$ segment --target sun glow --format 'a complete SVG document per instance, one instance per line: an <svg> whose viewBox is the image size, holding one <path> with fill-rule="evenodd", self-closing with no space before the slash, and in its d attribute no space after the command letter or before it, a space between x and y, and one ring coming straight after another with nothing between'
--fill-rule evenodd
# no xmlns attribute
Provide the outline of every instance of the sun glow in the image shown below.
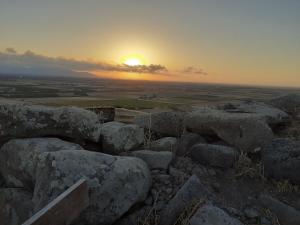
<svg viewBox="0 0 300 225"><path fill-rule="evenodd" d="M131 54L131 55L124 56L121 60L123 64L127 65L128 66L136 66L145 65L146 63L143 56L135 54Z"/></svg>
<svg viewBox="0 0 300 225"><path fill-rule="evenodd" d="M124 63L125 65L132 66L137 66L142 65L141 61L137 58L131 58L127 59Z"/></svg>

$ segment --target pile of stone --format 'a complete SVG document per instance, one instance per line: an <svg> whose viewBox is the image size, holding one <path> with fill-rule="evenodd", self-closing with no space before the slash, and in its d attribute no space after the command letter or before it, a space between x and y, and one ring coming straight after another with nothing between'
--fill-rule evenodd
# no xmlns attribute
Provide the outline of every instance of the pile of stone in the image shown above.
<svg viewBox="0 0 300 225"><path fill-rule="evenodd" d="M285 102L283 107L278 106L282 100L273 100L271 104L259 103L251 101L207 107L198 107L189 112L162 112L138 116L133 124L114 122L103 123L97 114L90 111L72 107L59 108L15 103L0 105L0 220L3 225L10 225L20 224L45 206L81 178L86 178L89 187L90 205L74 223L91 225L154 224L166 225L181 224L202 225L241 224L258 221L262 224L272 224L271 219L262 214L264 208L268 208L276 215L281 224L300 224L300 214L295 205L291 206L267 195L257 196L257 206L247 207L242 211L226 206L218 196L221 188L218 182L217 175L225 176L231 173L242 153L255 158L264 166L264 175L267 179L288 180L294 185L300 185L300 142L289 138L277 138L278 129L288 125L296 112L288 107L289 103ZM293 109L300 106L293 101ZM154 211L156 218L150 218ZM277 101L277 108L273 107Z"/></svg>

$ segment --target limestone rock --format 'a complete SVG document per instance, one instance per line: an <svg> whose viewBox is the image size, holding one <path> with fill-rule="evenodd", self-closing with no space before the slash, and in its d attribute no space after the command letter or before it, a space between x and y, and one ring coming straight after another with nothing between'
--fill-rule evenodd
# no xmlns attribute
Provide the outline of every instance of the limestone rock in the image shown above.
<svg viewBox="0 0 300 225"><path fill-rule="evenodd" d="M300 168L300 142L284 138L280 138L274 140L263 148L261 153L262 155L262 162L264 166L264 170L266 175L273 178L278 179L287 179L295 183L300 184L300 178L299 174Z"/></svg>
<svg viewBox="0 0 300 225"><path fill-rule="evenodd" d="M176 155L180 156L184 156L189 154L190 152L191 147L196 144L201 143L206 143L205 139L199 135L194 133L185 132L178 140L177 144Z"/></svg>
<svg viewBox="0 0 300 225"><path fill-rule="evenodd" d="M109 123L104 123L101 128L101 135L103 143L103 149L106 151L110 151L110 153L118 154L125 151L129 151L135 148L136 148L142 144L144 140L144 130L136 125L120 123L121 122L107 122Z"/></svg>
<svg viewBox="0 0 300 225"><path fill-rule="evenodd" d="M185 208L196 202L204 199L208 197L209 196L209 192L208 191L203 185L199 179L196 175L192 175L189 179L180 189L174 197L169 202L167 206L163 209L160 222L160 225L170 225L174 224L178 216L182 213Z"/></svg>
<svg viewBox="0 0 300 225"><path fill-rule="evenodd" d="M206 204L199 209L191 219L189 224L192 225L242 225L242 223L238 220L229 216L226 212L219 208L209 204Z"/></svg>
<svg viewBox="0 0 300 225"><path fill-rule="evenodd" d="M135 118L135 124L136 124L142 127L166 136L169 136L178 137L182 134L183 128L183 120L184 114L181 112L176 112L168 111L170 112L165 112L153 113L146 115L141 115Z"/></svg>
<svg viewBox="0 0 300 225"><path fill-rule="evenodd" d="M97 225L108 225L113 223L129 210L131 206L146 199L149 190L151 185L151 177L150 172L146 164L141 159L130 157L116 157L101 153L78 150L79 151L71 151L68 150L64 151L43 153L38 165L36 182L33 199L35 206L35 210L39 210L69 187L82 178L87 179L90 192L90 205L81 215L80 221L84 224Z"/></svg>
<svg viewBox="0 0 300 225"><path fill-rule="evenodd" d="M232 167L233 164L238 155L238 153L234 148L225 146L208 144L197 144L192 147L191 151L191 155L192 159L193 159L201 163L201 164L213 166L224 168L228 168Z"/></svg>
<svg viewBox="0 0 300 225"><path fill-rule="evenodd" d="M261 195L259 199L262 206L264 206L266 208L271 210L277 217L281 225L299 225L300 223L300 212L298 211L294 208L281 202L278 200L271 197L267 195Z"/></svg>
<svg viewBox="0 0 300 225"><path fill-rule="evenodd" d="M177 139L173 137L165 137L151 142L150 145L150 149L154 151L172 151L172 152L176 150L177 146Z"/></svg>
<svg viewBox="0 0 300 225"><path fill-rule="evenodd" d="M94 142L98 142L100 137L100 124L98 116L94 113L90 111L74 107L50 107L35 105L9 104L0 104L0 142L4 142L10 139L17 138L42 137L48 136L67 137L79 141L86 140Z"/></svg>
<svg viewBox="0 0 300 225"><path fill-rule="evenodd" d="M185 123L187 129L193 132L198 133L201 135L215 135L229 144L236 147L242 151L251 152L267 143L271 141L273 137L273 133L270 127L262 120L252 116L244 114L225 113L221 111L208 108L204 108L193 112L186 116Z"/></svg>
<svg viewBox="0 0 300 225"><path fill-rule="evenodd" d="M11 140L2 146L0 150L0 171L5 179L6 183L9 187L25 187L29 189L33 190L35 181L36 166L37 166L39 155L44 152L50 152L64 150L81 150L83 149L80 145L68 142L55 138L33 138L29 139L15 139Z"/></svg>
<svg viewBox="0 0 300 225"><path fill-rule="evenodd" d="M270 104L292 115L300 111L300 95L298 94L289 94L275 98L270 101Z"/></svg>
<svg viewBox="0 0 300 225"><path fill-rule="evenodd" d="M146 162L148 166L151 170L154 169L164 169L164 170L168 169L169 166L172 161L173 157L173 153L168 151L163 151L159 152L147 150L141 150L137 151L133 151L131 155L135 157L139 158Z"/></svg>
<svg viewBox="0 0 300 225"><path fill-rule="evenodd" d="M17 188L6 188L4 189L0 189L0 221L1 225L19 225L26 221L28 219L33 215L33 204L31 200L32 196L33 195L29 192L23 189Z"/></svg>

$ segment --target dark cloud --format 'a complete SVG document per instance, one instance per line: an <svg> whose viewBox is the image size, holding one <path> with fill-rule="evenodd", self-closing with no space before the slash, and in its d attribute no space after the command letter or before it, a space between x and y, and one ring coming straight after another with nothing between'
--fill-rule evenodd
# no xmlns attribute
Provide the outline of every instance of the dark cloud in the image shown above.
<svg viewBox="0 0 300 225"><path fill-rule="evenodd" d="M17 54L17 51L13 48L6 48L6 53L13 54Z"/></svg>
<svg viewBox="0 0 300 225"><path fill-rule="evenodd" d="M152 64L146 66L146 65L129 66L124 64L119 67L121 69L119 70L124 70L128 72L146 73L153 73L166 72L168 71L166 67L165 66Z"/></svg>
<svg viewBox="0 0 300 225"><path fill-rule="evenodd" d="M4 72L15 71L38 71L43 74L44 70L54 73L56 71L60 73L64 73L67 71L72 72L76 72L109 71L127 72L144 73L158 73L167 71L166 67L162 65L153 65L155 64L147 65L130 66L123 64L111 64L100 62L82 61L74 59L58 57L49 57L38 54L28 50L22 54L18 54L13 48L7 48L5 52L0 52L0 73Z"/></svg>
<svg viewBox="0 0 300 225"><path fill-rule="evenodd" d="M207 75L207 74L204 70L200 68L201 69L191 66L185 68L180 72L184 73L195 74L203 75Z"/></svg>

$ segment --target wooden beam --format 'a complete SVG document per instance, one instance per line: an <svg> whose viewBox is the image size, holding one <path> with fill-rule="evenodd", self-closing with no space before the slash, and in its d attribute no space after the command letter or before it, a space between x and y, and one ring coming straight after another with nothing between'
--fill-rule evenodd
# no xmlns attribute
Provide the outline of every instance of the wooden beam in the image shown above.
<svg viewBox="0 0 300 225"><path fill-rule="evenodd" d="M51 202L38 212L25 222L24 221L23 225L68 225L78 217L79 215L89 204L88 186L85 179L81 179Z"/></svg>

